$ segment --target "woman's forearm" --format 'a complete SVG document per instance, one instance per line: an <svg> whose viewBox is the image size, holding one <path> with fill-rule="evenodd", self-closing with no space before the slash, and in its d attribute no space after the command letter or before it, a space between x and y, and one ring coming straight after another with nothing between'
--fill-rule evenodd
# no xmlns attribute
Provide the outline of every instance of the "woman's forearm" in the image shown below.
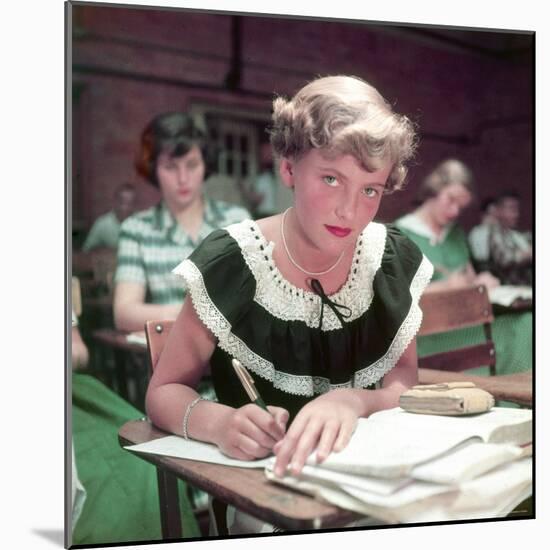
<svg viewBox="0 0 550 550"><path fill-rule="evenodd" d="M390 386L374 390L362 389L352 389L352 398L356 399L360 417L367 417L378 411L395 407L399 405L399 398L402 393L407 390L409 386L399 383L395 383Z"/></svg>
<svg viewBox="0 0 550 550"><path fill-rule="evenodd" d="M179 435L183 435L184 418L188 408L199 395L192 387L174 383L155 387L148 390L146 398L146 407L147 415L154 424L165 431ZM219 428L224 418L233 410L229 407L215 402L203 400L194 405L188 416L187 428L188 436L192 439L210 443L218 444Z"/></svg>

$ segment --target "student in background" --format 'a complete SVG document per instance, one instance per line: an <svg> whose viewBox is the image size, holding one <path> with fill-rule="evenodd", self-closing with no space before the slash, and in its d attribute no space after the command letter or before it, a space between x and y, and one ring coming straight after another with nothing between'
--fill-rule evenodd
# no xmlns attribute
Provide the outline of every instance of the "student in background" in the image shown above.
<svg viewBox="0 0 550 550"><path fill-rule="evenodd" d="M473 268L466 234L457 222L460 214L471 202L474 191L473 175L465 164L455 159L442 161L425 179L420 190L421 206L413 212L398 219L395 224L402 232L415 242L434 265L434 276L427 291L447 290L477 284L484 284L489 290L499 285L499 280L488 272L476 273ZM498 374L507 374L532 369L532 313L506 313L498 316L491 327L496 349L496 369ZM427 336L418 339L418 351L420 356L483 342L486 338L480 326L439 335Z"/></svg>
<svg viewBox="0 0 550 550"><path fill-rule="evenodd" d="M72 353L72 403L71 414L72 436L72 470L71 531L72 545L102 545L112 543L129 543L162 539L158 501L157 475L155 467L135 458L119 446L117 436L119 428L127 421L142 417L143 414L117 395L95 377L79 372L86 366L89 354L80 334L76 317L73 312L71 349ZM185 536L194 537L199 536L200 532L187 496L186 485L180 482L179 498Z"/></svg>
<svg viewBox="0 0 550 550"><path fill-rule="evenodd" d="M504 192L495 200L495 211L494 215L496 223L492 224L489 234L489 265L492 272L501 279L503 284L514 285L532 285L532 247L527 237L516 229L520 214L520 203L519 196L513 192Z"/></svg>
<svg viewBox="0 0 550 550"><path fill-rule="evenodd" d="M482 202L481 207L482 218L481 223L472 228L468 235L468 239L474 265L477 271L483 271L488 270L489 256L489 233L491 225L495 223L494 211L495 209L495 201L494 197L489 197Z"/></svg>
<svg viewBox="0 0 550 550"><path fill-rule="evenodd" d="M396 220L395 225L417 244L434 265L434 276L429 286L430 290L442 290L472 284L485 284L489 289L498 286L499 281L488 272L476 273L472 266L466 234L457 221L462 211L471 204L474 192L472 173L465 164L455 159L449 159L442 162L427 176L422 185L419 197L421 204L415 211Z"/></svg>
<svg viewBox="0 0 550 550"><path fill-rule="evenodd" d="M291 206L293 202L292 191L282 184L274 171L274 163L271 143L260 143L259 162L259 173L253 181L249 182L239 181L238 183L242 196L246 201L255 219L271 216L281 212Z"/></svg>
<svg viewBox="0 0 550 550"><path fill-rule="evenodd" d="M170 271L190 254L211 231L250 217L245 209L222 202L208 199L203 193L203 184L210 154L206 134L187 113L175 112L158 115L143 130L136 166L138 172L152 185L160 189L161 199L157 205L128 217L122 224L118 250L114 295L114 317L117 328L130 331L143 330L145 321L153 319L175 319L180 310L185 292L178 279Z"/></svg>
<svg viewBox="0 0 550 550"><path fill-rule="evenodd" d="M114 209L96 219L85 241L82 249L85 253L98 248L108 248L116 250L118 245L118 241L121 223L135 211L136 191L134 184L129 183L125 183L118 186L115 191L114 198Z"/></svg>
<svg viewBox="0 0 550 550"><path fill-rule="evenodd" d="M276 475L282 475L288 467L299 473L309 453L315 449L320 460L346 446L358 420L378 410L396 406L401 392L418 382L415 337L421 318L418 300L433 270L416 245L393 228L373 222L383 195L402 187L414 146L414 131L407 117L396 114L376 89L357 77L337 76L317 79L300 90L292 100L275 99L271 140L284 186L294 189L294 206L280 214L256 221L247 220L213 233L174 271L183 277L192 299L186 299L150 382L145 403L149 417L162 429L185 437L213 443L231 457L248 460L276 453ZM231 366L233 356L248 369L270 412L250 403ZM242 513L228 514L231 534L272 530ZM209 365L219 402L204 401L194 389Z"/></svg>

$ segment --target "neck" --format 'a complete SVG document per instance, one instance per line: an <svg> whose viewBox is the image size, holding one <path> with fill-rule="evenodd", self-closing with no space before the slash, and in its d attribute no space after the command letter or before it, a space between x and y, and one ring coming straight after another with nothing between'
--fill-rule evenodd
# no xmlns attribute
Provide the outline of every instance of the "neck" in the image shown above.
<svg viewBox="0 0 550 550"><path fill-rule="evenodd" d="M194 236L202 223L204 215L204 201L201 195L200 198L187 205L184 207L176 207L167 203L167 206L172 215L179 225L183 227L186 231Z"/></svg>
<svg viewBox="0 0 550 550"><path fill-rule="evenodd" d="M416 210L416 215L423 221L427 224L429 228L433 231L435 235L440 235L444 229L444 226L437 222L435 217L429 204L425 203Z"/></svg>
<svg viewBox="0 0 550 550"><path fill-rule="evenodd" d="M334 255L328 255L327 252L320 250L315 244L311 242L303 232L301 227L295 215L294 207L285 212L281 221L282 236L286 242L287 254L291 263L301 271L305 270L313 273L322 272L326 270L332 271L341 260L347 251L346 250ZM301 266L298 268L294 262Z"/></svg>

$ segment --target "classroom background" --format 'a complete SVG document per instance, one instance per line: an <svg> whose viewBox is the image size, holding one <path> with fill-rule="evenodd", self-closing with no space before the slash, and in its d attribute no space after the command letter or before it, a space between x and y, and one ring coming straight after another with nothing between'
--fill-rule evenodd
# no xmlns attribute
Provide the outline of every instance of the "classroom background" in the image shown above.
<svg viewBox="0 0 550 550"><path fill-rule="evenodd" d="M72 34L69 38L71 145L68 179L72 271L79 279L79 329L90 352L88 378L76 385L77 424L102 438L108 429L142 413L148 364L141 344L129 343L122 352L118 343L97 332L112 329L112 256L97 254L92 264L81 249L95 219L112 210L114 189L126 181L136 186L136 211L158 203L159 191L138 176L134 168L139 136L146 123L161 112L185 110L209 127L217 149L216 168L204 184L207 195L250 208L246 192L263 172L262 152L274 94L289 96L317 75L350 74L366 79L417 125L420 141L406 189L384 199L376 220L388 223L413 210L419 185L432 168L446 158L460 158L473 172L477 189L476 199L459 221L466 231L480 222L480 203L504 189L517 191L522 203L518 230L531 231L533 223L534 179L534 36L524 33L285 17L207 13L196 10L165 10L72 3ZM119 522L120 529L99 529L96 514L82 515L77 542L90 544L158 538L156 501L148 498L156 489L150 472L137 472L147 478L147 486L134 502L145 508L138 513L152 521L137 532L131 507ZM109 409L111 425L98 426L95 418L83 414L94 397ZM279 187L271 207L280 212L288 205L288 198ZM77 460L85 454L83 434L77 449ZM136 459L128 455L128 468L138 468ZM205 530L199 521L193 532L197 537ZM114 391L108 396L96 379ZM129 476L119 482L134 485ZM95 489L88 485L90 499ZM95 508L104 510L99 499Z"/></svg>

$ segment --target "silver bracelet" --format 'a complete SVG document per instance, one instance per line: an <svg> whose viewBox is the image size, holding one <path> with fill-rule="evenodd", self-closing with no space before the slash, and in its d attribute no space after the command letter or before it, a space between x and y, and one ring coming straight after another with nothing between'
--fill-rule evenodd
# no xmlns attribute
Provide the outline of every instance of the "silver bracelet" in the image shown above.
<svg viewBox="0 0 550 550"><path fill-rule="evenodd" d="M187 440L189 439L188 430L188 424L190 415L193 408L193 407L203 399L200 395L190 403L187 408L184 416L183 423L183 437Z"/></svg>

